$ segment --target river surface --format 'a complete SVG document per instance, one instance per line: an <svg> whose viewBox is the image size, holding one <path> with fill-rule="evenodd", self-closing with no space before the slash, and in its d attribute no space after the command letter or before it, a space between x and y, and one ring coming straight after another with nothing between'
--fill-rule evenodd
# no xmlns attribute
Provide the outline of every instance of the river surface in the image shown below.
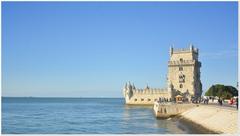
<svg viewBox="0 0 240 136"><path fill-rule="evenodd" d="M151 106L128 106L124 104L124 99L118 98L30 98L24 98L2 97L2 133L5 134L108 134L158 134L173 134L196 133L196 131L189 129L189 127L177 121L177 119L163 119L165 120L156 119Z"/></svg>

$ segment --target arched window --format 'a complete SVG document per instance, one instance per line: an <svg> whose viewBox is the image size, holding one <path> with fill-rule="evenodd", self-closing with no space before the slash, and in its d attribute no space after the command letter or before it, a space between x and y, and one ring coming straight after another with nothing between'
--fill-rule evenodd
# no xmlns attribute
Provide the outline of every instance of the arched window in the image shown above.
<svg viewBox="0 0 240 136"><path fill-rule="evenodd" d="M183 85L181 83L179 87L182 88L183 88Z"/></svg>
<svg viewBox="0 0 240 136"><path fill-rule="evenodd" d="M180 66L179 69L179 71L183 71L183 67Z"/></svg>
<svg viewBox="0 0 240 136"><path fill-rule="evenodd" d="M184 83L185 81L185 74L184 76L181 72L179 75L179 83Z"/></svg>

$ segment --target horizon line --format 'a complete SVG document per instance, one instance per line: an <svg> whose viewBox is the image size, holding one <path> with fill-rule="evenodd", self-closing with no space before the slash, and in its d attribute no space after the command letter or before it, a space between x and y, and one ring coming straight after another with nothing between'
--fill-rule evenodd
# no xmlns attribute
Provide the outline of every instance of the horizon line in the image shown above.
<svg viewBox="0 0 240 136"><path fill-rule="evenodd" d="M55 96L0 96L3 98L102 98L106 99L117 98L125 98L123 97L69 97Z"/></svg>

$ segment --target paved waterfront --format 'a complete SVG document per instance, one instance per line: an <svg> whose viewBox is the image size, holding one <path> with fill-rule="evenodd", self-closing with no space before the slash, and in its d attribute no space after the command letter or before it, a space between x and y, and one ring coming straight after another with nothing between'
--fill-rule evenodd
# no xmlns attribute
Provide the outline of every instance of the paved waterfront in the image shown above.
<svg viewBox="0 0 240 136"><path fill-rule="evenodd" d="M208 102L210 103L206 104L201 103L200 105L205 106L212 106L213 107L226 109L233 110L237 110L236 107L235 103L234 105L231 105L227 103L223 103L223 105L222 106L215 102Z"/></svg>
<svg viewBox="0 0 240 136"><path fill-rule="evenodd" d="M199 104L199 106L189 110L181 114L183 118L193 122L203 127L218 133L236 133L237 129L238 110L236 110L236 107L234 107L226 105L221 106L214 103L209 103L208 105L206 104Z"/></svg>

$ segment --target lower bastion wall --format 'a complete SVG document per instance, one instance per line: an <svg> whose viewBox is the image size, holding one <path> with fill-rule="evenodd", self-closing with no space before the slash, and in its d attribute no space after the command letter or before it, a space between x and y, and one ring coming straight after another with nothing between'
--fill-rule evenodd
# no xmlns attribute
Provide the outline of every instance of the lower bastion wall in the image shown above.
<svg viewBox="0 0 240 136"><path fill-rule="evenodd" d="M153 105L155 101L159 100L159 98L165 99L166 100L171 98L171 96L168 92L167 90L156 91L152 91L148 90L149 91L133 91L133 93L131 97L124 99L126 100L126 104L132 104Z"/></svg>

